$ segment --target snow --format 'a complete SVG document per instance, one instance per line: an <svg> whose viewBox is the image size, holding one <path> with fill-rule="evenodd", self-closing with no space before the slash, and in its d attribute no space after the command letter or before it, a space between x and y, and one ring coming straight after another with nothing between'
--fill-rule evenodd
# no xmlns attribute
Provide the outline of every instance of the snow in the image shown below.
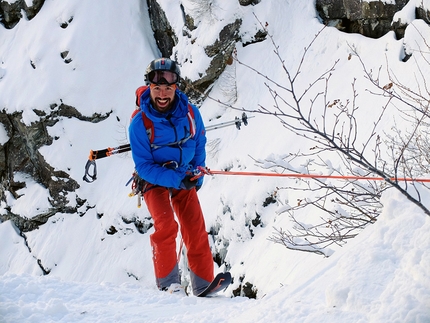
<svg viewBox="0 0 430 323"><path fill-rule="evenodd" d="M430 217L395 190L385 190L381 201L384 206L378 220L342 247L331 247L330 257L290 250L268 240L276 228L291 229L287 211L310 192L278 189L300 183L295 179L219 175L207 178L199 193L208 229L217 228L219 240L211 242L213 248L224 252L235 282L222 294L216 298L178 297L159 292L155 286L148 233L140 233L131 220L150 223L147 207L136 208L136 198L129 198L130 187L125 186L133 170L133 163L128 153L97 161L98 179L92 184L84 183L82 176L89 151L127 143L128 119L134 107L134 91L143 81L144 69L152 59L159 56L150 26L145 2L134 0L118 3L112 0L64 1L47 0L38 15L30 21L23 19L12 30L0 29L0 107L10 113L23 111L22 121L28 125L39 120L33 109L50 113L52 104L72 105L84 115L113 113L104 121L95 124L65 117L48 129L50 135L58 139L38 150L55 170L66 170L81 188L67 196L70 206L76 205L76 196L86 201L77 214L56 214L36 230L20 234L10 220L0 224L0 322L331 322L430 322ZM240 34L248 41L265 23L278 48L285 66L295 74L306 46L321 32L309 50L295 85L298 92L305 91L310 82L339 60L331 80L329 100L350 98L352 81L356 78L357 102L358 141L365 141L374 127L368 120L377 115L384 100L371 94L358 55L370 71L388 65L392 72L413 89L429 71L424 56L416 55L405 63L401 61L405 54L423 50L430 35L430 28L422 21L415 20L410 8L412 1L396 17L411 23L402 40L396 40L393 32L375 40L322 27L316 16L313 1L262 1L256 6L240 7L236 2L208 1L214 7L209 16L202 14L193 35L198 43L182 36L174 50L182 67L182 75L195 80L209 62L201 47L213 42L224 25L238 18L244 19ZM212 169L263 171L255 161L262 160L267 172L274 162L302 172L306 164L285 158L298 151L308 151L314 144L289 132L273 117L253 113L248 126L224 128L208 132L208 166ZM242 113L217 102L227 102L239 108L255 109L259 105L273 107L273 101L264 84L266 75L280 84L286 84L286 76L270 39L244 47L237 45L237 58L264 74L259 76L241 64L230 65L214 85L211 95L200 108L207 126L231 120ZM15 180L27 183L18 199L5 192L10 211L32 219L49 210L48 191L23 174L15 174ZM178 35L182 35L182 15L179 5L196 10L197 1L164 1L159 1ZM230 296L242 280L257 288L257 299ZM392 109L375 131L386 132L392 127L397 109ZM341 167L337 159L322 155L332 171ZM6 130L0 126L0 145L9 140ZM276 203L263 207L263 201L276 193ZM303 222L309 223L320 214L307 213ZM66 63L60 54L65 51L73 61ZM423 203L428 206L430 198L422 192ZM262 225L252 226L257 213ZM381 83L388 82L387 73L381 73ZM0 212L5 215L6 203L1 201ZM315 173L328 173L322 167ZM111 235L111 226L118 231Z"/></svg>
<svg viewBox="0 0 430 323"><path fill-rule="evenodd" d="M4 126L3 125L2 123L0 126L0 145L3 145L10 139Z"/></svg>
<svg viewBox="0 0 430 323"><path fill-rule="evenodd" d="M398 21L404 24L408 24L412 22L415 18L415 14L416 8L422 8L427 11L430 10L430 1L428 0L410 0L401 11L395 13L394 17L393 18L393 22L398 22Z"/></svg>
<svg viewBox="0 0 430 323"><path fill-rule="evenodd" d="M48 211L51 206L48 199L50 198L48 191L41 185L25 174L17 173L14 177L14 181L19 182L25 182L26 186L16 192L22 196L17 200L10 197L8 200L8 205L12 206L10 211L15 214L19 214L26 218L31 218L35 215L35 211L39 213L44 213Z"/></svg>

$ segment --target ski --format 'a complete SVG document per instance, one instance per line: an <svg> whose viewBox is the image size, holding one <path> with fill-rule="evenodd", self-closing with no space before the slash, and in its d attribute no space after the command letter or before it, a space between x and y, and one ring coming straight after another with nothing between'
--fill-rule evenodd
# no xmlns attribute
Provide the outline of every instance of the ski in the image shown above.
<svg viewBox="0 0 430 323"><path fill-rule="evenodd" d="M196 296L201 297L209 297L223 290L228 287L229 284L231 284L231 274L228 272L224 272L226 273L221 273L217 274L217 275L207 288L199 294Z"/></svg>

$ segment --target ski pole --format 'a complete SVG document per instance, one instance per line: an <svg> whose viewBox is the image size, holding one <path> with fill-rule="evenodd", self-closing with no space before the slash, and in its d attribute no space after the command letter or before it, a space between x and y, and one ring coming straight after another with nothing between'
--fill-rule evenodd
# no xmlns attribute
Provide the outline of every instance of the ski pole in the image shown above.
<svg viewBox="0 0 430 323"><path fill-rule="evenodd" d="M430 182L430 179L426 178L413 178L381 177L358 176L350 175L324 175L312 174L290 173L277 173L257 172L229 171L211 170L205 167L198 167L199 173L195 175L192 180L196 179L204 175L220 175L243 176L256 176L279 177L302 178L336 179L353 180L373 180L377 181L388 180L392 181L425 182Z"/></svg>
<svg viewBox="0 0 430 323"><path fill-rule="evenodd" d="M217 124L208 126L206 127L206 131L209 131L233 125L236 125L236 127L239 131L242 123L246 126L248 125L248 119L255 117L253 116L248 117L245 113L245 112L242 114L242 118L235 117L235 119Z"/></svg>
<svg viewBox="0 0 430 323"><path fill-rule="evenodd" d="M83 178L83 180L89 183L94 182L97 178L97 169L96 165L95 160L126 152L131 150L130 144L126 144L113 148L109 147L101 150L90 150L90 154L87 162L85 166L85 172ZM248 119L254 116L248 117L245 112L243 112L241 118L237 117L233 120L228 121L206 127L206 131L216 130L217 129L233 125L235 125L239 131L242 123L246 126L248 125ZM92 173L90 173L91 167L92 169Z"/></svg>
<svg viewBox="0 0 430 323"><path fill-rule="evenodd" d="M131 150L130 144L125 144L120 146L112 148L110 147L100 150L90 150L89 160L94 160L103 158L111 156L115 154L126 152ZM206 127L205 131L215 130L227 126L236 125L237 129L240 130L241 124L248 125L248 119L254 116L248 117L244 112L241 118L236 117L235 120L232 120Z"/></svg>

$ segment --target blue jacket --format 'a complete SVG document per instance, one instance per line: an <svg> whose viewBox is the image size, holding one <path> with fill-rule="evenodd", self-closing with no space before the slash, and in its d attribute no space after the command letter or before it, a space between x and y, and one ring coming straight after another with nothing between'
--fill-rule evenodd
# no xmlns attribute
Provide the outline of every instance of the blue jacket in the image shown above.
<svg viewBox="0 0 430 323"><path fill-rule="evenodd" d="M179 189L181 182L186 175L187 171L194 170L198 166L205 166L206 150L205 152L206 136L203 121L199 111L193 104L192 106L196 129L195 135L182 143L177 142L190 136L190 124L187 116L188 112L188 99L186 95L176 89L174 104L171 110L166 113L160 113L153 108L150 99L150 90L148 89L140 96L140 108L153 123L154 127L154 139L152 147L145 129L141 113L137 113L131 121L129 129L129 137L132 155L138 175L149 183L166 187ZM164 164L173 161L179 166L175 169L163 166ZM196 185L201 185L204 177L201 177Z"/></svg>

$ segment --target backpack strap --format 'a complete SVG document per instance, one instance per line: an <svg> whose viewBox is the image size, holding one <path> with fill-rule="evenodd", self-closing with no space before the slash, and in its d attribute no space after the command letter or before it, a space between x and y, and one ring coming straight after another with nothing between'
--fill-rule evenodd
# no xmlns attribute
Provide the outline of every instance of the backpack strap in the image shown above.
<svg viewBox="0 0 430 323"><path fill-rule="evenodd" d="M140 86L136 91L136 106L140 108L140 100L141 96L149 87L145 85L146 86Z"/></svg>
<svg viewBox="0 0 430 323"><path fill-rule="evenodd" d="M189 122L191 135L193 138L196 133L196 125L194 116L194 112L192 107L190 103L188 103L188 110L187 117Z"/></svg>
<svg viewBox="0 0 430 323"><path fill-rule="evenodd" d="M147 116L144 112L145 111L141 111L141 114L144 126L146 130L146 133L149 139L151 145L151 147L154 141L154 127L153 123Z"/></svg>
<svg viewBox="0 0 430 323"><path fill-rule="evenodd" d="M140 100L142 95L149 87L145 85L146 86L141 86L137 88L135 93L136 95L136 106L131 116L130 121L140 112L141 112L142 118L144 125L147 134L151 144L153 143L154 139L153 123L152 122L141 109L140 106Z"/></svg>
<svg viewBox="0 0 430 323"><path fill-rule="evenodd" d="M141 86L136 90L135 95L136 93L136 105L135 109L132 114L130 120L130 121L133 119L136 114L140 112L140 99L142 95L148 88L148 86Z"/></svg>

